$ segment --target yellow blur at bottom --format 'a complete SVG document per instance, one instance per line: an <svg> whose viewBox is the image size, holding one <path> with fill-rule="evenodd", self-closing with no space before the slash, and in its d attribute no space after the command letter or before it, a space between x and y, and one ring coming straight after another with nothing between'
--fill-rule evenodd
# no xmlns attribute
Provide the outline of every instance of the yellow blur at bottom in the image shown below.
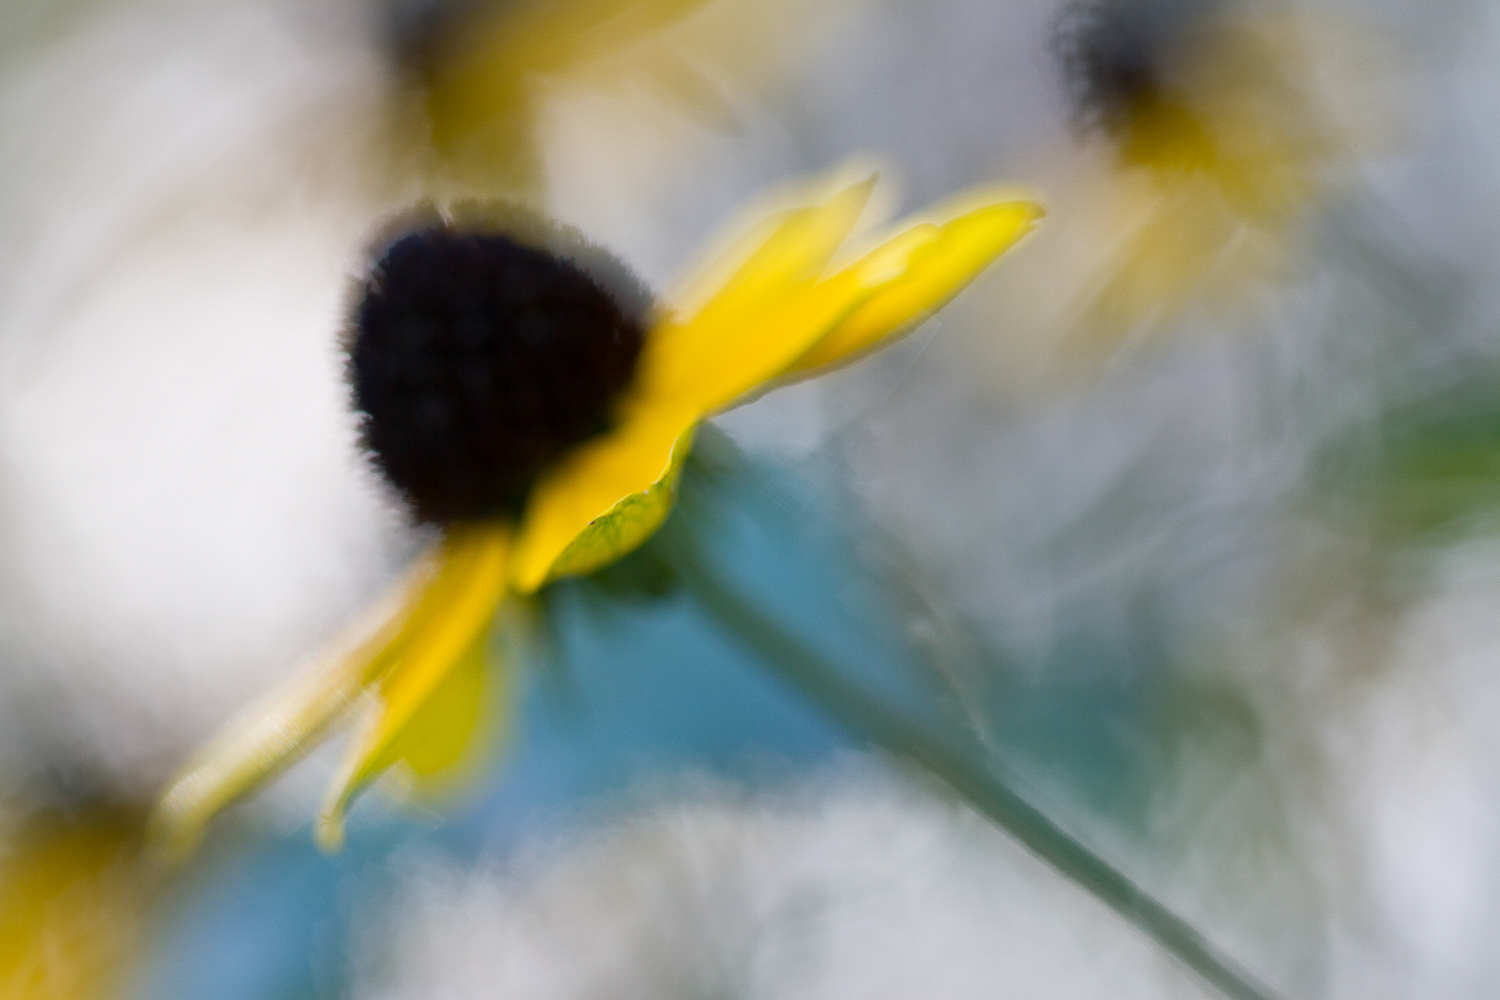
<svg viewBox="0 0 1500 1000"><path fill-rule="evenodd" d="M30 818L0 842L0 1000L90 1000L114 995L140 932L152 881L141 849L142 817L128 810L95 808L69 813L48 810Z"/></svg>

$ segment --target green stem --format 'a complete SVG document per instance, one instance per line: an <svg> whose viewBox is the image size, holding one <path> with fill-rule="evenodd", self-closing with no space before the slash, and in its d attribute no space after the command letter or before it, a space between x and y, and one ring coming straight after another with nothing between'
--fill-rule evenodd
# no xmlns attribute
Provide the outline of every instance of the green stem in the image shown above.
<svg viewBox="0 0 1500 1000"><path fill-rule="evenodd" d="M1276 996L1214 947L1194 929L986 770L956 753L845 678L814 651L779 626L716 573L689 542L677 547L675 564L695 596L736 637L823 711L858 737L915 762L945 784L963 800L1057 870L1098 897L1183 963L1187 968L1231 1000L1272 1000Z"/></svg>

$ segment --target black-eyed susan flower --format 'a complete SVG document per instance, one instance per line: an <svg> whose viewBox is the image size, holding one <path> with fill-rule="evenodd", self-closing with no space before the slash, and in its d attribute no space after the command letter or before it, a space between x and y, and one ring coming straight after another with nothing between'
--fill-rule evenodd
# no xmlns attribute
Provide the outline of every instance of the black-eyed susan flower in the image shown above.
<svg viewBox="0 0 1500 1000"><path fill-rule="evenodd" d="M525 599L558 578L590 573L632 551L657 529L672 506L680 469L699 422L778 383L837 364L918 322L1033 227L1042 209L994 190L972 192L923 221L911 220L861 255L832 264L865 209L874 178L767 218L706 266L673 307L653 308L621 266L574 234L515 210L465 210L411 221L383 247L362 288L349 343L350 377L372 459L421 519L442 532L389 597L314 666L222 732L169 788L158 809L155 830L170 848L187 849L214 813L284 767L361 700L370 702L317 820L319 842L338 845L346 807L372 779L399 763L421 774L450 764L482 723L483 651L498 609L509 598Z"/></svg>

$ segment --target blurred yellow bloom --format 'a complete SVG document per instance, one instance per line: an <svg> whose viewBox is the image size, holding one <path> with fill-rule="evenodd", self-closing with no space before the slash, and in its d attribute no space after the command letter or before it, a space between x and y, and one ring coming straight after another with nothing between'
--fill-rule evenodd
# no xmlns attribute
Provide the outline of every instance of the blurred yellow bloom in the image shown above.
<svg viewBox="0 0 1500 1000"><path fill-rule="evenodd" d="M561 81L583 81L615 93L638 91L659 100L656 111L668 108L716 128L736 128L735 113L723 93L724 79L753 89L812 56L814 42L847 4L801 4L791 0L510 0L416 5L417 13L396 27L409 86L407 103L431 157L437 184L457 191L523 197L537 195L547 171L537 129L545 123L548 95Z"/></svg>
<svg viewBox="0 0 1500 1000"><path fill-rule="evenodd" d="M483 718L484 650L492 621L506 598L530 596L551 581L599 569L639 546L665 519L673 502L680 470L698 422L771 387L848 359L924 319L1030 229L1043 213L1039 206L992 189L973 191L932 214L931 221L906 220L893 235L844 265L830 266L865 210L873 178L767 218L709 263L679 297L678 311L664 311L649 330L633 381L623 395L613 429L572 449L536 480L519 516L451 526L387 599L316 666L226 729L200 753L164 795L153 824L157 838L175 853L190 849L212 815L283 768L367 692L373 702L327 795L316 829L320 844L337 846L350 799L376 777L398 763L418 775L442 770L463 756Z"/></svg>
<svg viewBox="0 0 1500 1000"><path fill-rule="evenodd" d="M85 1000L114 994L120 975L142 931L142 905L153 888L148 866L141 864L140 817L133 811L94 806L74 812L51 810L34 815L8 834L0 852L0 996L10 1000Z"/></svg>
<svg viewBox="0 0 1500 1000"><path fill-rule="evenodd" d="M442 168L456 179L482 190L528 191L538 186L540 166L536 161L534 91L537 76L564 71L645 37L701 5L702 0L572 0L566 3L490 3L455 5L431 25L413 24L407 33L408 61L418 86L432 146Z"/></svg>
<svg viewBox="0 0 1500 1000"><path fill-rule="evenodd" d="M1097 276L1082 329L1114 338L1140 325L1170 320L1192 300L1235 300L1248 286L1284 270L1296 251L1297 224L1322 198L1338 161L1349 153L1351 137L1329 104L1339 88L1337 46L1351 46L1351 26L1282 11L1154 0L1144 4L1108 0L1082 8L1061 37L1062 55L1086 121L1103 129L1114 142L1122 172L1110 180L1112 191L1100 215L1115 220L1111 257Z"/></svg>

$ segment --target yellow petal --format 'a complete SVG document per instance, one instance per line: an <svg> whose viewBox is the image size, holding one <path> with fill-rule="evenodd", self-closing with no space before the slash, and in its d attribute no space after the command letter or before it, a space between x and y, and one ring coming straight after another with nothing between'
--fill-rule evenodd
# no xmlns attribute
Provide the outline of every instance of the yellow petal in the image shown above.
<svg viewBox="0 0 1500 1000"><path fill-rule="evenodd" d="M393 761L392 750L448 676L474 644L483 637L506 590L506 561L511 542L509 527L499 523L452 528L443 544L443 564L435 591L441 586L442 600L431 615L417 615L397 659L381 679L378 709L357 739L328 792L315 832L321 845L332 850L342 843L343 815L350 801L372 778Z"/></svg>
<svg viewBox="0 0 1500 1000"><path fill-rule="evenodd" d="M509 729L509 657L500 649L505 643L493 640L494 627L482 630L378 760L371 762L370 774L386 772L380 786L403 800L438 810L475 785L475 776L494 760L501 736Z"/></svg>
<svg viewBox="0 0 1500 1000"><path fill-rule="evenodd" d="M768 310L746 318L743 329L723 338L715 364L700 371L692 384L679 387L668 403L707 414L741 403L791 368L869 297L875 290L857 269L849 269L821 282L807 284L788 292Z"/></svg>
<svg viewBox="0 0 1500 1000"><path fill-rule="evenodd" d="M490 631L482 629L387 750L387 763L400 763L419 779L432 779L456 767L473 749L490 715L484 710L492 700L491 681L496 665L489 655Z"/></svg>
<svg viewBox="0 0 1500 1000"><path fill-rule="evenodd" d="M575 450L534 485L518 534L512 562L512 587L520 594L530 593L556 577L588 572L621 557L639 545L658 527L670 509L675 493L678 471L688 451L698 414L691 411L645 408L628 417L618 429Z"/></svg>
<svg viewBox="0 0 1500 1000"><path fill-rule="evenodd" d="M788 300L809 290L861 216L875 182L874 178L845 188L822 204L790 213L709 300L691 317L669 319L652 330L640 362L640 379L645 395L691 408L708 396L723 403L724 391L713 386L726 380L747 388L784 369L789 350L794 358L806 346L797 342L800 330L787 331L793 343L787 343L775 314L784 310Z"/></svg>
<svg viewBox="0 0 1500 1000"><path fill-rule="evenodd" d="M890 335L918 323L967 285L982 269L1028 232L1045 212L1040 206L1025 200L991 204L966 213L940 226L926 225L913 228L881 247L854 267L866 271L865 281L881 286L798 361L794 369L800 372L832 364L873 346Z"/></svg>
<svg viewBox="0 0 1500 1000"><path fill-rule="evenodd" d="M150 820L151 840L170 858L181 858L193 848L209 820L233 801L263 784L305 753L399 653L414 624L429 612L441 580L438 554L432 550L417 561L398 584L332 646L266 698L245 710L203 747L172 782Z"/></svg>

